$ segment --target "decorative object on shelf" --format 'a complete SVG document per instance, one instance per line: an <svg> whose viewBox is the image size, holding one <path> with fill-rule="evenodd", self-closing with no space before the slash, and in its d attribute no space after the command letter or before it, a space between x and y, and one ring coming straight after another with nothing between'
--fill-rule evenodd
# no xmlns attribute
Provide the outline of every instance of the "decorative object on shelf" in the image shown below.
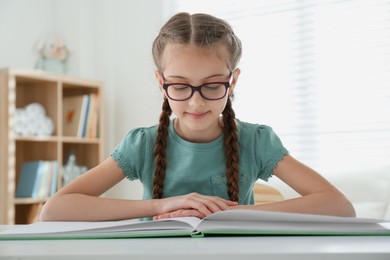
<svg viewBox="0 0 390 260"><path fill-rule="evenodd" d="M80 175L88 170L86 166L80 166L76 164L76 157L74 153L70 153L66 165L64 165L63 170L63 185L65 185L69 183Z"/></svg>
<svg viewBox="0 0 390 260"><path fill-rule="evenodd" d="M19 108L15 110L14 124L15 134L23 136L51 136L54 132L54 124L52 119L46 115L45 108L41 104L37 103L31 103L23 108Z"/></svg>
<svg viewBox="0 0 390 260"><path fill-rule="evenodd" d="M63 74L67 74L67 62L70 54L68 49L66 46L65 41L62 37L54 33L42 36L38 43L36 48L38 52L39 56L38 63L37 61L36 68L38 69Z"/></svg>

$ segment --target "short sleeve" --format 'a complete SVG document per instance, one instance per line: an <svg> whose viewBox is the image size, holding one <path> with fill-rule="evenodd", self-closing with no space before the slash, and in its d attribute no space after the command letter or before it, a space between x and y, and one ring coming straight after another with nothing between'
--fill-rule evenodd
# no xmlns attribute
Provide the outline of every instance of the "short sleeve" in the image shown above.
<svg viewBox="0 0 390 260"><path fill-rule="evenodd" d="M148 144L146 134L144 128L136 128L138 129L131 130L122 140L113 151L110 156L115 160L120 168L122 168L124 174L127 178L131 180L140 179L139 173L140 171L140 166L145 160L145 154L147 154Z"/></svg>
<svg viewBox="0 0 390 260"><path fill-rule="evenodd" d="M257 177L266 181L271 177L273 173L273 169L277 166L278 162L283 159L283 157L287 155L288 151L283 145L280 139L276 134L270 126L260 125L256 131L255 138L255 147L256 157L260 167L260 170Z"/></svg>

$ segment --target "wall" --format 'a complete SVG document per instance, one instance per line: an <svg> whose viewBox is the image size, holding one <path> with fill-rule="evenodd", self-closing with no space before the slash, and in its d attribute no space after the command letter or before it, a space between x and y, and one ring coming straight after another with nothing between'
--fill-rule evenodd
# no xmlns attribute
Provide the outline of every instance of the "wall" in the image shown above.
<svg viewBox="0 0 390 260"><path fill-rule="evenodd" d="M36 57L36 53L34 49L34 45L39 37L45 32L53 30L51 9L52 5L49 0L22 1L20 0L15 1L9 0L0 0L0 67L11 66L24 67L29 68L35 66Z"/></svg>
<svg viewBox="0 0 390 260"><path fill-rule="evenodd" d="M105 106L107 156L130 128L155 124L159 116L161 95L154 79L154 67L151 54L151 44L162 22L162 2L149 0L145 1L97 1L89 0L79 1L75 0L63 1L57 0L53 11L58 14L55 20L57 30L63 33L70 40L69 45L73 52L71 62L72 73L77 73L85 77L100 79L105 82ZM139 198L142 190L139 182L130 182L125 180L105 195L112 197L124 197ZM72 19L69 19L69 14L72 14ZM147 105L144 100L148 100ZM153 4L154 8L150 8Z"/></svg>
<svg viewBox="0 0 390 260"><path fill-rule="evenodd" d="M53 31L58 33L64 37L71 52L69 63L69 75L96 79L104 81L104 93L105 135L107 156L127 132L134 127L151 125L156 123L161 109L161 95L154 78L154 67L151 54L151 45L154 38L163 22L164 1L142 0L118 0L114 1L104 0L5 0L0 0L0 67L33 68L37 59L37 55L33 45L41 35ZM123 181L106 195L114 197L124 196L140 198L141 190L140 184Z"/></svg>

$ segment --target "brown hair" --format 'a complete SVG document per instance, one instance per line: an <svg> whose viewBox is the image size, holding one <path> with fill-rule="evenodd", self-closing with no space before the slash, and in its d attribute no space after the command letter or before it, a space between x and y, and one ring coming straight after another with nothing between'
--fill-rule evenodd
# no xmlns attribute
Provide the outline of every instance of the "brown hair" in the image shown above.
<svg viewBox="0 0 390 260"><path fill-rule="evenodd" d="M242 49L240 41L234 33L230 25L223 20L207 14L198 14L178 13L168 20L161 29L159 34L154 41L152 50L154 61L158 70L163 71L161 58L167 43L192 44L199 47L213 47L220 43L225 45L229 52L229 68L231 72L236 68L241 56ZM237 126L235 120L235 115L229 98L223 112L223 128L226 163L226 173L229 198L233 201L238 201L239 185L239 160L238 147ZM163 194L163 190L166 167L166 153L168 130L172 111L166 98L162 107L154 152L155 156L155 174L153 182L153 198L161 198Z"/></svg>

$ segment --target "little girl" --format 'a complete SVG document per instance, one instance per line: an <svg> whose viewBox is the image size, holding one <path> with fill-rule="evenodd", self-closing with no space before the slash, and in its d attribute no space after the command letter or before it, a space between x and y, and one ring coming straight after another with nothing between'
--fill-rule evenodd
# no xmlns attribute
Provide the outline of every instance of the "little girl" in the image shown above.
<svg viewBox="0 0 390 260"><path fill-rule="evenodd" d="M156 219L187 216L196 216L202 218L212 213L223 210L246 209L346 216L355 216L354 208L344 195L317 173L291 156L271 128L267 126L243 122L235 118L231 100L240 75L240 70L237 66L241 56L241 43L230 27L225 21L206 14L196 14L180 13L173 16L161 29L153 44L153 55L157 70L155 74L164 99L159 124L148 128L138 128L130 131L107 159L64 187L44 205L40 217L42 221L65 220L96 221L149 217ZM301 195L301 197L273 203L254 205L253 185L259 179L266 180L273 175L278 177ZM144 191L143 200L110 199L98 197L126 177L131 180L139 179L143 183ZM176 117L171 119L172 112Z"/></svg>

